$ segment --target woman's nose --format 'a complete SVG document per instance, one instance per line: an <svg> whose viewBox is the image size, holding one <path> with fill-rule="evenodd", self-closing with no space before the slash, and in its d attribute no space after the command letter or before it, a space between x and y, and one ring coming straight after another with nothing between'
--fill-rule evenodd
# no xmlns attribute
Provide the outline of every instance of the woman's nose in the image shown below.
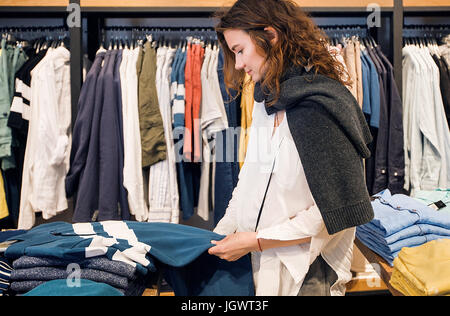
<svg viewBox="0 0 450 316"><path fill-rule="evenodd" d="M240 58L236 58L235 67L236 70L239 70L244 68L245 66L245 65L241 60Z"/></svg>

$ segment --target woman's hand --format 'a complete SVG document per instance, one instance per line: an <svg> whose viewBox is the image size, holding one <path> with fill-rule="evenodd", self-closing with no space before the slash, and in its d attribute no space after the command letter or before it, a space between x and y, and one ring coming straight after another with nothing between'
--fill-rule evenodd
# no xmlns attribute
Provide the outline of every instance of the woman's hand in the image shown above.
<svg viewBox="0 0 450 316"><path fill-rule="evenodd" d="M216 246L210 248L208 251L209 254L218 256L222 259L229 261L235 261L252 251L256 251L259 250L258 243L256 238L257 234L256 232L239 232L226 236L223 240L219 241L212 240L211 243L215 244Z"/></svg>

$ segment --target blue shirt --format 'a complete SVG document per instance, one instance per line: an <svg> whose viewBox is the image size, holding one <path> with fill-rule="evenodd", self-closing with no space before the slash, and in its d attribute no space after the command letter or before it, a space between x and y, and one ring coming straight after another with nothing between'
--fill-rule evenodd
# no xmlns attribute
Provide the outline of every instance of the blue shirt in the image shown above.
<svg viewBox="0 0 450 316"><path fill-rule="evenodd" d="M370 86L369 84L370 92L370 105L371 109L370 126L378 128L379 127L380 111L380 85L378 73L376 68L373 62L369 56L366 51L362 51L361 57L365 59L370 71Z"/></svg>
<svg viewBox="0 0 450 316"><path fill-rule="evenodd" d="M371 107L371 97L370 92L371 94L370 85L370 69L363 55L360 56L361 61L362 73L363 95L363 103L362 107L363 113L367 114L370 118L371 112L372 114Z"/></svg>
<svg viewBox="0 0 450 316"><path fill-rule="evenodd" d="M374 196L376 198L372 203L374 211L374 218L371 222L357 227L356 232L356 236L362 243L381 256L391 265L393 265L393 261L403 247L412 247L419 246L429 241L444 238L450 238L450 216L444 213L440 213L432 209L420 202L408 196L401 194L391 195L390 191L387 189Z"/></svg>
<svg viewBox="0 0 450 316"><path fill-rule="evenodd" d="M400 194L391 195L390 191L387 189L373 196L376 198L372 203L375 215L373 220L363 226L379 232L383 236L388 236L414 224L428 224L442 227L450 230L450 215L438 212L408 196Z"/></svg>

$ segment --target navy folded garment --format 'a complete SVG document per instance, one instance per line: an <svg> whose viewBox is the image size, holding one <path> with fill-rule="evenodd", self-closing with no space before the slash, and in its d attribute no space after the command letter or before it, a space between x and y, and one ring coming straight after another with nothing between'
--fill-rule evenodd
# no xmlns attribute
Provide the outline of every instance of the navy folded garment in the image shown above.
<svg viewBox="0 0 450 316"><path fill-rule="evenodd" d="M49 281L12 281L10 286L10 290L15 294L23 294L29 291L30 291L38 286L47 282Z"/></svg>
<svg viewBox="0 0 450 316"><path fill-rule="evenodd" d="M23 295L26 296L123 296L123 293L112 287L106 284L83 279L80 279L80 282L79 286L71 286L67 284L66 280L54 280L43 283L36 287L32 290Z"/></svg>
<svg viewBox="0 0 450 316"><path fill-rule="evenodd" d="M254 295L252 268L249 256L245 256L234 262L228 262L208 254L207 250L212 247L211 240L220 240L226 237L210 231L185 225L165 223L145 223L126 221L108 221L102 222L69 224L64 222L59 222L44 224L36 227L24 234L14 237L21 241L9 246L4 255L14 261L24 255L38 257L47 257L78 261L98 256L105 256L114 261L125 262L134 266L140 271L149 272L156 272L156 265L165 267L165 271L169 271L171 283L176 295L224 295L243 296Z"/></svg>
<svg viewBox="0 0 450 316"><path fill-rule="evenodd" d="M79 268L88 269L92 269L110 273L125 277L131 280L136 278L136 268L127 263L111 260L105 257L94 257L87 259L78 261L75 263L81 267ZM26 269L30 268L53 267L67 268L71 264L75 262L71 261L68 261L55 258L23 256L14 261L12 267L15 269Z"/></svg>
<svg viewBox="0 0 450 316"><path fill-rule="evenodd" d="M116 288L125 289L128 287L128 278L99 270L89 269L71 270L71 269L48 267L34 267L36 268L20 269L14 269L11 273L11 281L48 281L58 279L69 279L75 276L84 279L108 284Z"/></svg>

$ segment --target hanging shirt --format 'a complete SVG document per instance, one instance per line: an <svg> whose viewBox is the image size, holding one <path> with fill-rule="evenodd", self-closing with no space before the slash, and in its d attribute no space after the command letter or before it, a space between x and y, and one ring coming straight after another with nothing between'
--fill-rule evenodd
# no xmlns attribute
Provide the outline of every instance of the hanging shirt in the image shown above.
<svg viewBox="0 0 450 316"><path fill-rule="evenodd" d="M120 70L122 98L124 151L124 166L123 170L124 186L128 193L128 200L131 214L135 216L136 220L141 221L147 220L148 214L148 208L144 199L144 189L142 169L142 157L141 138L139 124L138 101L138 86L136 66L139 53L139 47L132 50L128 49L123 49L123 56Z"/></svg>
<svg viewBox="0 0 450 316"><path fill-rule="evenodd" d="M405 189L411 189L411 195L416 190L432 190L438 188L447 188L450 181L449 163L450 155L450 133L448 129L439 86L439 71L427 49L413 46L405 46L403 50L404 61L403 66L403 77L407 78L403 85L403 108L405 163Z"/></svg>
<svg viewBox="0 0 450 316"><path fill-rule="evenodd" d="M4 174L0 173L0 220L1 220L9 216L9 212L7 203L6 198L4 187L3 175Z"/></svg>
<svg viewBox="0 0 450 316"><path fill-rule="evenodd" d="M25 63L28 58L22 48L18 46L14 47L8 43L3 38L1 42L2 52L3 52L0 57L0 133L0 150L1 166L2 170L7 170L16 167L15 160L12 151L12 147L13 139L11 129L7 124L12 100L14 95L15 75L21 66Z"/></svg>
<svg viewBox="0 0 450 316"><path fill-rule="evenodd" d="M255 102L250 137L244 164L239 175L239 181L234 191L225 215L218 224L214 231L220 234L254 231L257 218L273 164L273 175L267 193L259 224L257 238L277 240L291 240L312 237L311 242L287 247L283 247L252 253L252 261L256 295L297 295L310 265L320 253L338 275L338 280L331 288L331 295L344 295L345 285L351 278L350 270L355 228L343 230L331 236L327 232L319 210L313 198L307 182L303 167L285 117L272 136L275 114L267 115L264 103Z"/></svg>
<svg viewBox="0 0 450 316"><path fill-rule="evenodd" d="M46 57L33 69L31 87L32 92L31 107L31 112L24 164L22 187L18 228L29 229L34 225L35 217L34 212L41 211L44 219L48 219L67 209L68 205L65 190L65 176L68 172L71 146L71 128L70 65L70 53L64 46L48 51Z"/></svg>
<svg viewBox="0 0 450 316"><path fill-rule="evenodd" d="M105 69L102 65L109 59L110 53L107 56L106 51L98 51L93 64L87 75L80 94L78 114L73 129L73 140L70 161L70 169L66 177L65 184L67 197L70 197L77 193L77 199L75 204L73 221L91 221L94 211L99 209L98 204L99 188L97 184L99 180L99 123L101 107L99 106L102 102L103 94L103 81Z"/></svg>
<svg viewBox="0 0 450 316"><path fill-rule="evenodd" d="M176 49L164 47L160 47L157 52L157 61L156 84L158 95L159 105L164 127L164 133L167 149L167 159L158 162L150 167L149 186L149 213L148 222L162 222L179 223L179 200L178 185L176 176L175 155L172 124L172 116L170 98L170 85L169 80L172 62L175 56Z"/></svg>
<svg viewBox="0 0 450 316"><path fill-rule="evenodd" d="M137 62L138 90L139 114L142 155L142 167L144 168L152 165L159 161L166 159L166 151L167 151L164 133L164 129L158 99L156 83L157 60L156 51L152 46L150 42L146 42L144 47L139 50L139 54Z"/></svg>
<svg viewBox="0 0 450 316"><path fill-rule="evenodd" d="M254 83L247 73L244 82L248 83L243 86L241 101L241 131L239 145L239 158L240 168L242 168L246 154L247 146L249 139L250 127L252 123L252 116L251 114L253 110L254 100Z"/></svg>
<svg viewBox="0 0 450 316"><path fill-rule="evenodd" d="M202 87L201 120L203 149L202 164L198 211L198 215L207 222L209 219L209 212L213 210L213 204L214 194L213 196L215 163L214 159L215 145L215 134L229 127L223 101L220 90L217 73L218 57L218 50L207 46L205 49L205 54L201 73Z"/></svg>
<svg viewBox="0 0 450 316"><path fill-rule="evenodd" d="M45 56L47 52L47 49L43 49L25 63L22 68L18 71L16 79L16 89L11 107L11 111L8 120L8 126L19 131L20 135L25 136L25 142L28 131L28 123L30 115L31 84L31 72L34 68Z"/></svg>

